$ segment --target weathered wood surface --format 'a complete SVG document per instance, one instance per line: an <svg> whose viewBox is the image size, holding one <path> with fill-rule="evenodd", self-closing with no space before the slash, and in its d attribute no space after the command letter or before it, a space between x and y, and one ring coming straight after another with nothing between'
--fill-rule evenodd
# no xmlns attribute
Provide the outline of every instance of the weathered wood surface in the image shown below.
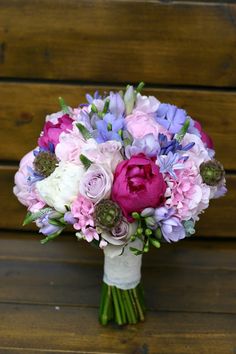
<svg viewBox="0 0 236 354"><path fill-rule="evenodd" d="M236 222L235 218L236 208L235 200L236 196L236 175L227 175L227 186L229 190L227 194L224 198L210 201L210 208L207 209L205 213L201 215L201 218L197 225L197 231L198 235L211 236L235 236L236 228ZM14 175L17 169L15 166L0 166L0 196L1 200L0 209L1 216L0 221L0 228L9 229L23 229L22 225L26 212L26 208L19 203L12 191L14 183ZM33 226L29 225L26 229L31 229L32 231Z"/></svg>
<svg viewBox="0 0 236 354"><path fill-rule="evenodd" d="M144 258L143 275L147 301L148 311L145 323L120 329L113 325L103 328L97 323L97 315L102 268L102 254L85 243L76 243L70 235L43 246L39 244L36 236L32 234L0 232L0 311L1 315L0 328L0 353L7 354L27 353L31 354L48 353L131 353L135 354L152 353L174 354L195 353L219 354L234 353L236 346L235 284L236 260L235 256L236 244L232 241L183 241L174 245L167 245L160 250L155 250Z"/></svg>
<svg viewBox="0 0 236 354"><path fill-rule="evenodd" d="M127 0L129 1L67 0L36 1L24 0L1 0L0 5L0 77L27 78L64 79L100 82L124 82L128 79L133 82L143 80L150 83L190 85L231 86L236 86L236 73L234 69L236 64L235 43L236 3L209 2L180 2Z"/></svg>
<svg viewBox="0 0 236 354"><path fill-rule="evenodd" d="M103 258L102 253L83 242L78 243L76 239L68 236L44 246L39 243L36 234L33 239L31 235L0 233L0 283L4 285L0 293L0 302L43 304L74 306L84 306L97 307L100 291ZM201 242L189 240L173 245L165 245L159 250L154 250L144 257L143 268L143 282L146 292L148 309L164 311L182 311L212 313L236 313L236 284L234 280L236 276L236 264L235 260L236 242L231 242L225 245L218 241ZM172 300L175 293L175 301ZM198 283L201 278L201 285ZM183 289L188 289L184 293Z"/></svg>
<svg viewBox="0 0 236 354"><path fill-rule="evenodd" d="M58 97L63 96L66 101L73 107L85 101L85 94L88 92L93 93L97 88L102 93L119 87L112 87L71 85L19 83L0 83L1 108L0 113L1 128L0 133L0 160L18 160L27 152L34 148L37 144L37 140L44 123L45 116L50 113L59 111ZM228 169L236 169L236 156L235 152L236 130L235 118L236 104L236 92L212 91L208 90L164 89L159 88L155 89L147 88L144 92L158 97L161 102L170 102L186 109L190 116L201 122L204 129L214 140L217 157L224 165Z"/></svg>

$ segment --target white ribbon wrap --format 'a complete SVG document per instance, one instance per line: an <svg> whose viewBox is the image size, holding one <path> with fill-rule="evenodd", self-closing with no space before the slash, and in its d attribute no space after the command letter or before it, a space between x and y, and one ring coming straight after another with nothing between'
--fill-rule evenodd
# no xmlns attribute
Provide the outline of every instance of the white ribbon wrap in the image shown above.
<svg viewBox="0 0 236 354"><path fill-rule="evenodd" d="M141 273L142 255L134 255L130 250L130 246L141 250L143 245L141 240L137 239L135 241L130 243L126 246L122 255L118 256L112 258L105 254L104 265L104 272L103 281L107 284L111 286L115 286L121 289L125 290L134 288L140 283L141 277Z"/></svg>

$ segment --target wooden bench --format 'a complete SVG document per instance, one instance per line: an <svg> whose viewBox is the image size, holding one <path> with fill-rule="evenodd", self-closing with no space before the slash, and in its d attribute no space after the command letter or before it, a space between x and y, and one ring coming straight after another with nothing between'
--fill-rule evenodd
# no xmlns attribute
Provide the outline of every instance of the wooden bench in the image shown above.
<svg viewBox="0 0 236 354"><path fill-rule="evenodd" d="M235 50L236 28L236 3L229 1L158 1L130 0L126 1L64 0L19 1L0 0L0 213L0 354L106 353L161 354L189 353L226 354L236 352L236 202L236 156L235 152L236 130L236 57ZM57 97L62 96L72 107L83 101L85 93L119 88L128 83L136 83L142 80L146 82L146 93L155 95L162 101L176 104L186 109L192 117L198 119L214 140L217 156L227 169L227 184L229 191L225 198L213 201L210 208L201 218L196 237L176 244L166 245L144 257L143 276L148 310L145 323L122 328L112 325L101 327L97 321L97 316L102 275L103 255L84 243L79 243L70 233L44 246L39 243L40 237L31 226L23 229L21 225L25 211L12 194L13 180L19 160L25 153L34 148L46 114L58 111Z"/></svg>

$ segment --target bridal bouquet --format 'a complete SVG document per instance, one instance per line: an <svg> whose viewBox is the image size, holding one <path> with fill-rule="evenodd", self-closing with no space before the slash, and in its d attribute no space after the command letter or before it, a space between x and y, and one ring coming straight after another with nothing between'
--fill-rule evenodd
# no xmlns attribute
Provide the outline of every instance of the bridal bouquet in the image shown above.
<svg viewBox="0 0 236 354"><path fill-rule="evenodd" d="M36 148L23 157L15 177L14 193L22 204L29 208L23 225L34 221L44 236L41 242L45 243L58 237L69 224L74 230L77 238L88 242L103 250L105 255L104 272L99 318L103 325L112 319L120 325L144 320L144 308L142 288L140 284L142 254L147 253L150 247L160 248L163 242L176 242L194 234L199 215L208 207L210 199L222 196L226 193L224 168L215 158L212 140L203 130L199 122L191 118L184 110L173 105L159 102L155 97L142 95L143 82L136 89L130 85L123 91L100 95L96 92L93 96L86 94L87 102L75 108L68 107L60 97L61 111L47 116L45 123Z"/></svg>

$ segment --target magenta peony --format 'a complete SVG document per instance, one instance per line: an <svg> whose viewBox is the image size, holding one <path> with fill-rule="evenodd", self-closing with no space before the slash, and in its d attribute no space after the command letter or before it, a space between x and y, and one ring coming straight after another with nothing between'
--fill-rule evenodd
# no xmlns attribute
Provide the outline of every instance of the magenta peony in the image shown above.
<svg viewBox="0 0 236 354"><path fill-rule="evenodd" d="M164 196L166 189L166 185L157 165L149 158L142 154L130 157L131 159L119 163L115 171L114 181L112 191L112 199L120 206L125 217L131 222L133 221L132 212L141 212L144 208L151 207L157 207L164 202Z"/></svg>
<svg viewBox="0 0 236 354"><path fill-rule="evenodd" d="M38 140L38 143L39 147L48 149L49 147L50 149L50 144L53 144L54 148L55 148L59 141L59 137L62 132L67 131L72 129L72 124L73 120L69 117L70 116L66 114L59 118L57 123L53 125L53 122L49 121L46 122L44 126L43 131L41 135Z"/></svg>

